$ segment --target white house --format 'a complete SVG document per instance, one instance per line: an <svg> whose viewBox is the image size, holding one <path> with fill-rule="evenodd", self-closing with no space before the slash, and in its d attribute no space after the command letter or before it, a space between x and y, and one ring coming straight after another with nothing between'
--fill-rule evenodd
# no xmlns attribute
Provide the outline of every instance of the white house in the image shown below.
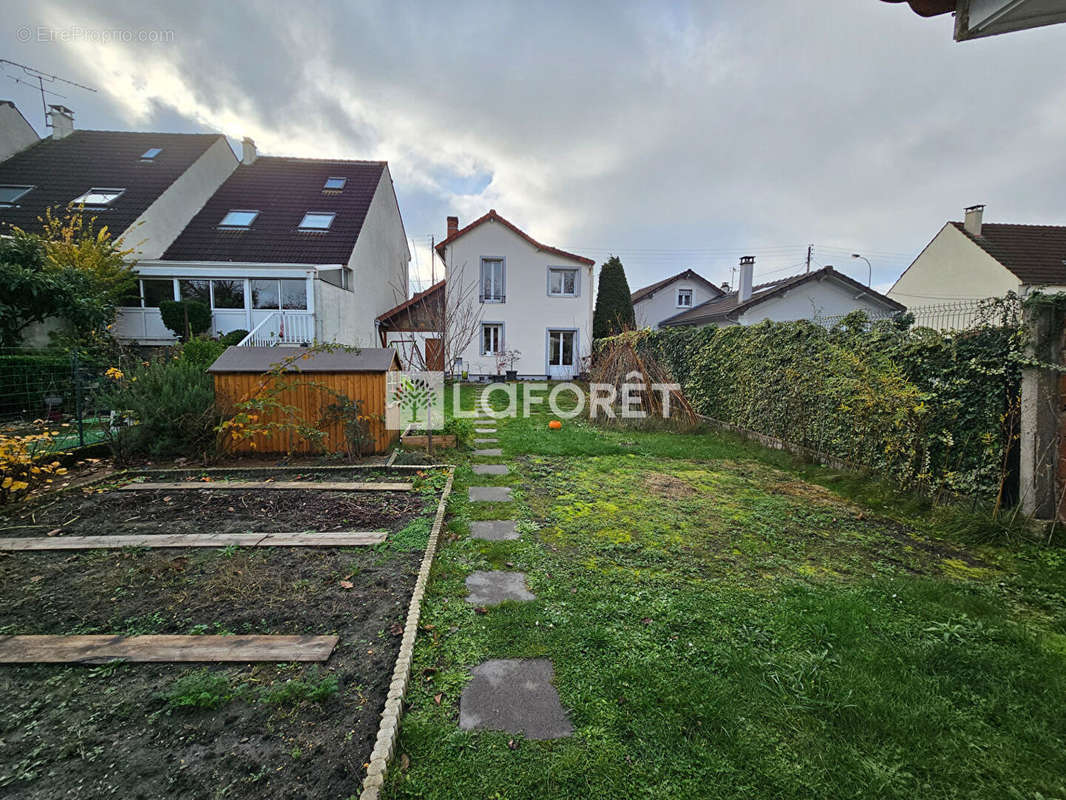
<svg viewBox="0 0 1066 800"><path fill-rule="evenodd" d="M468 373L471 378L482 378L512 370L521 378L571 378L583 370L583 360L590 354L594 295L593 260L540 243L493 210L461 229L456 216L447 218L448 234L435 250L445 263L446 279L379 317L382 342L397 346L409 364ZM446 307L451 320L461 317L469 321L470 344L458 352L441 344L441 336L455 336L454 325L441 326L439 309ZM455 362L444 365L442 354L447 351ZM469 313L454 311L461 304ZM513 364L504 357L509 353L514 355Z"/></svg>
<svg viewBox="0 0 1066 800"><path fill-rule="evenodd" d="M212 333L218 335L238 330L249 331L243 345L296 345L319 341L372 347L376 340L375 317L395 303L396 291L406 291L410 253L387 162L259 157L253 142L246 138L240 164L158 258L139 260L139 305L121 308L118 335L150 345L173 341L173 333L164 326L158 309L161 300L196 299L212 309Z"/></svg>
<svg viewBox="0 0 1066 800"><path fill-rule="evenodd" d="M656 329L662 321L706 302L724 295L724 291L691 269L687 269L679 273L633 292L631 296L637 328L649 328Z"/></svg>
<svg viewBox="0 0 1066 800"><path fill-rule="evenodd" d="M890 289L887 296L909 306L936 305L950 302L1002 297L1011 292L1022 294L1031 289L1066 286L1066 226L1053 226L989 223L983 221L983 205L966 208L963 222L948 221Z"/></svg>
<svg viewBox="0 0 1066 800"><path fill-rule="evenodd" d="M781 322L804 320L816 321L841 316L860 309L874 318L906 310L903 305L835 270L831 266L753 287L754 257L743 257L740 262L740 276L738 289L662 321L660 327L716 325L752 325L767 320Z"/></svg>
<svg viewBox="0 0 1066 800"><path fill-rule="evenodd" d="M38 142L37 133L17 108L14 103L9 100L0 100L0 162L16 153Z"/></svg>

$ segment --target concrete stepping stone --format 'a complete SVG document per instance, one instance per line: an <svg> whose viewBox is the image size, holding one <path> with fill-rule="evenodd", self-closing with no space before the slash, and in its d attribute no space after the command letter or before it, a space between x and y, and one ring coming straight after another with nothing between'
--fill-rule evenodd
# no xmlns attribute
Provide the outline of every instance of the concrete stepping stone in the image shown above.
<svg viewBox="0 0 1066 800"><path fill-rule="evenodd" d="M519 538L515 520L491 520L487 521L471 521L471 538L493 541L515 540Z"/></svg>
<svg viewBox="0 0 1066 800"><path fill-rule="evenodd" d="M472 471L478 475L506 475L509 471L509 466L502 464L473 464Z"/></svg>
<svg viewBox="0 0 1066 800"><path fill-rule="evenodd" d="M513 500L511 487L481 486L472 486L468 488L468 497L471 502L510 502Z"/></svg>
<svg viewBox="0 0 1066 800"><path fill-rule="evenodd" d="M554 675L551 662L546 659L497 659L487 661L472 669L472 680L464 687L460 701L460 728L466 730L495 730L524 735L533 740L555 739L570 736L573 729L555 688L551 682Z"/></svg>
<svg viewBox="0 0 1066 800"><path fill-rule="evenodd" d="M525 573L505 571L475 571L468 576L465 582L468 592L467 602L476 606L494 606L508 600L521 601L535 600L535 596L527 589Z"/></svg>
<svg viewBox="0 0 1066 800"><path fill-rule="evenodd" d="M476 433L498 433L497 429L493 427L494 428L476 428L474 429Z"/></svg>
<svg viewBox="0 0 1066 800"><path fill-rule="evenodd" d="M474 438L474 444L497 444L500 440L497 438Z"/></svg>
<svg viewBox="0 0 1066 800"><path fill-rule="evenodd" d="M484 449L476 449L473 451L473 455L478 456L503 456L503 451L499 448L488 448Z"/></svg>

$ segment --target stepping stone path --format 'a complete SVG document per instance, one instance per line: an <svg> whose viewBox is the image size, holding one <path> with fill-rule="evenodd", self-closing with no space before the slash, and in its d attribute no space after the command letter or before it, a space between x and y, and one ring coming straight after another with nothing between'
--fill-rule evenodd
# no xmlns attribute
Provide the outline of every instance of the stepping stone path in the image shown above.
<svg viewBox="0 0 1066 800"><path fill-rule="evenodd" d="M548 659L497 659L486 661L472 670L472 680L464 687L460 701L460 727L465 730L497 730L523 734L530 739L539 740L560 738L571 735L572 727L555 688L552 684L553 668Z"/></svg>
<svg viewBox="0 0 1066 800"><path fill-rule="evenodd" d="M510 502L513 500L511 487L479 486L472 486L468 488L468 497L471 502Z"/></svg>
<svg viewBox="0 0 1066 800"><path fill-rule="evenodd" d="M503 454L502 449L496 448L490 448L486 449L475 449L472 453L476 456L502 456Z"/></svg>
<svg viewBox="0 0 1066 800"><path fill-rule="evenodd" d="M477 571L468 576L465 583L468 590L467 602L476 606L494 606L508 600L521 601L529 601L536 598L526 587L526 575L521 572L497 571Z"/></svg>
<svg viewBox="0 0 1066 800"><path fill-rule="evenodd" d="M519 538L515 520L491 520L489 521L477 521L471 522L471 538L493 541L514 540Z"/></svg>
<svg viewBox="0 0 1066 800"><path fill-rule="evenodd" d="M483 475L506 475L510 471L506 464L475 464L471 466L474 474Z"/></svg>

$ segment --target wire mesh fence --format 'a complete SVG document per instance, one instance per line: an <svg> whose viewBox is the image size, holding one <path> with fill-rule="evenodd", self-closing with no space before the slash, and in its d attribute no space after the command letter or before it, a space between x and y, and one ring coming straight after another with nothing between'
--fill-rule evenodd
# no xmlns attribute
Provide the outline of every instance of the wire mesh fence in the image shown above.
<svg viewBox="0 0 1066 800"><path fill-rule="evenodd" d="M879 314L866 314L870 322L881 320L911 320L912 327L924 327L946 332L971 330L980 327L1016 327L1022 324L1021 306L1016 297L956 301L911 307L905 312L887 312ZM814 322L826 328L832 328L843 323L848 315L817 316Z"/></svg>
<svg viewBox="0 0 1066 800"><path fill-rule="evenodd" d="M39 453L68 451L104 441L109 415L101 401L101 394L106 382L105 372L108 365L98 363L74 350L50 348L0 348L0 435L21 437L45 434L33 447Z"/></svg>

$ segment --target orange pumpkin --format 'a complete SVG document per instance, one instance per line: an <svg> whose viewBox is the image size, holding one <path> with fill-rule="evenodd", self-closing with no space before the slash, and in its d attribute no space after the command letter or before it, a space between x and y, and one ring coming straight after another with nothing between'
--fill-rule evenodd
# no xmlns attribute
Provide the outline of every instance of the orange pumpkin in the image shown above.
<svg viewBox="0 0 1066 800"><path fill-rule="evenodd" d="M561 429L562 425L561 421L557 420L551 420L548 425L550 429L555 430Z"/></svg>

